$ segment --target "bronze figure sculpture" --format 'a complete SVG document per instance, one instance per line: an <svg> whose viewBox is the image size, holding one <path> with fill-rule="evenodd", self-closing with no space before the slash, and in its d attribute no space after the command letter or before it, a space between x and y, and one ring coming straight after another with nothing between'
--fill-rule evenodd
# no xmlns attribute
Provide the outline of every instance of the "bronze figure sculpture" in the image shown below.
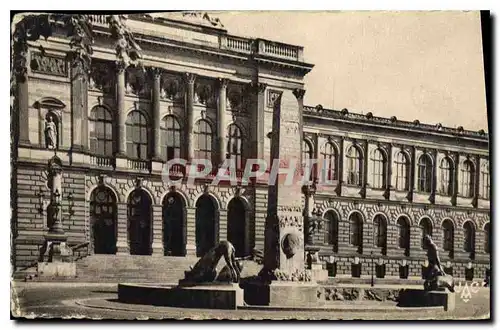
<svg viewBox="0 0 500 330"><path fill-rule="evenodd" d="M180 285L186 284L205 283L214 282L217 278L217 273L216 268L222 256L224 257L226 264L224 268L229 270L229 282L238 283L240 279L240 275L242 268L242 264L238 263L235 257L235 247L228 241L221 241L201 258L189 271L185 271L185 278L179 281Z"/></svg>
<svg viewBox="0 0 500 330"><path fill-rule="evenodd" d="M428 291L435 290L442 288L446 288L452 292L454 292L454 281L452 276L445 273L442 267L439 256L437 246L429 235L424 235L424 246L427 250L428 265L425 276L424 289Z"/></svg>

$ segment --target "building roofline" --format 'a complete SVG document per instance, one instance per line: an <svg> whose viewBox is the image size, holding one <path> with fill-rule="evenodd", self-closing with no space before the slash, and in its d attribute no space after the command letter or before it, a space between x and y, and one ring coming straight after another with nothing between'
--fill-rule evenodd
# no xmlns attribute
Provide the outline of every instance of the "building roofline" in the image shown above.
<svg viewBox="0 0 500 330"><path fill-rule="evenodd" d="M345 108L341 110L325 109L320 105L314 107L310 106L304 106L304 116L310 116L321 117L331 119L335 119L368 125L393 127L393 128L417 130L416 131L447 135L451 135L455 137L463 137L479 139L485 141L489 141L488 133L483 130L476 131L466 130L461 126L456 128L446 127L439 123L435 125L421 123L417 120L412 122L398 119L394 116L390 118L374 116L370 111L365 115L357 113L351 113Z"/></svg>

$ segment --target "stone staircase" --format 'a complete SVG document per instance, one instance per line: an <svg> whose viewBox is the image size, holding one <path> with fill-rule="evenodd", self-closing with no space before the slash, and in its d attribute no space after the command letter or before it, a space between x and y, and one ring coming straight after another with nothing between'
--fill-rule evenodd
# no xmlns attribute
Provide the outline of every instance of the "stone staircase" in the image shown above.
<svg viewBox="0 0 500 330"><path fill-rule="evenodd" d="M90 282L113 283L125 282L132 283L154 283L177 284L178 280L184 278L184 271L188 270L200 259L192 256L184 257L158 256L118 255L91 255L76 261L77 277L65 279L65 281L78 282ZM256 275L263 267L254 261L243 261L244 267L242 273L242 277ZM36 281L43 281L36 276L36 266L21 272L16 273L14 278L19 280ZM225 263L222 257L218 269L221 269Z"/></svg>

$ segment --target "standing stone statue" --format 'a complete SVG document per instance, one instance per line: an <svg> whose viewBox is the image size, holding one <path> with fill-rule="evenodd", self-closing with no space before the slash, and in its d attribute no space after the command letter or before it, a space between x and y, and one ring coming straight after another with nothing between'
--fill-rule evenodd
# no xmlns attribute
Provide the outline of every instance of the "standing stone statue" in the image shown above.
<svg viewBox="0 0 500 330"><path fill-rule="evenodd" d="M45 132L46 142L47 148L52 149L56 149L57 145L57 128L51 116L48 116L45 126Z"/></svg>
<svg viewBox="0 0 500 330"><path fill-rule="evenodd" d="M454 281L452 276L445 273L442 267L439 256L438 252L438 248L429 235L424 235L424 246L427 250L428 265L425 278L424 287L425 290L436 290L442 288L446 288L453 292L454 292Z"/></svg>

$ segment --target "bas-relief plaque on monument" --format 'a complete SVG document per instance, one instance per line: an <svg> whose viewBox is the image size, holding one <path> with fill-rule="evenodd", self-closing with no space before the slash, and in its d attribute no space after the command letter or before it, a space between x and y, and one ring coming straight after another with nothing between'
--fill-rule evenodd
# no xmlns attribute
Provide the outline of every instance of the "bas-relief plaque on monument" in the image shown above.
<svg viewBox="0 0 500 330"><path fill-rule="evenodd" d="M477 12L219 12L184 12L95 15L31 13L15 16L12 23L11 130L12 141L11 208L3 213L11 215L11 314L13 318L134 319L291 319L352 320L489 319L491 294L490 174L485 91L488 45L489 19ZM190 181L192 159L211 159L213 170L227 159L236 159L236 184L227 180L213 181L213 174ZM251 159L264 157L269 169L277 158L281 174L274 181L269 171L247 185L239 179ZM313 168L309 182L302 177L306 158L326 163L325 173ZM172 157L186 161L163 172Z"/></svg>
<svg viewBox="0 0 500 330"><path fill-rule="evenodd" d="M34 72L42 73L56 76L67 77L68 73L66 60L64 58L53 56L47 55L43 55L38 52L32 52L31 55L31 70Z"/></svg>

